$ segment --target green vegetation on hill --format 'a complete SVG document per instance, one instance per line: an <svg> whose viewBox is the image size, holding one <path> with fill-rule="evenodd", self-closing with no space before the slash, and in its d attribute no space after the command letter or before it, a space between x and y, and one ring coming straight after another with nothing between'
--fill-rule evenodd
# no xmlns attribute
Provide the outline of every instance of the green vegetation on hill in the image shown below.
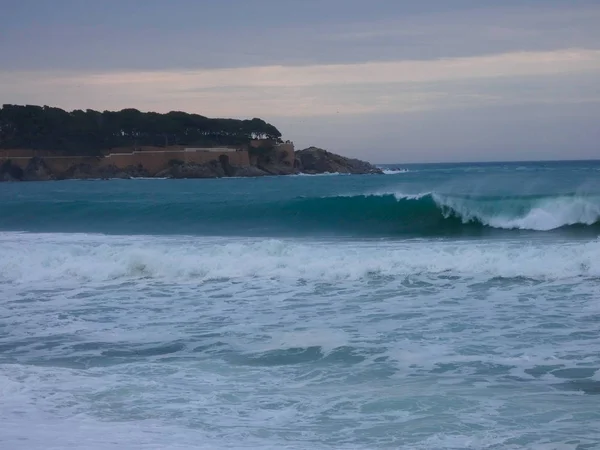
<svg viewBox="0 0 600 450"><path fill-rule="evenodd" d="M29 105L25 106L5 104L0 110L0 148L45 150L65 154L100 154L111 148L129 146L159 146L182 145L192 146L235 145L245 144L254 139L269 139L279 142L282 134L272 125L258 118L248 120L226 119L213 119L198 115L175 111L164 114L149 112L145 113L134 109L100 112L88 109L69 112L54 107Z"/></svg>

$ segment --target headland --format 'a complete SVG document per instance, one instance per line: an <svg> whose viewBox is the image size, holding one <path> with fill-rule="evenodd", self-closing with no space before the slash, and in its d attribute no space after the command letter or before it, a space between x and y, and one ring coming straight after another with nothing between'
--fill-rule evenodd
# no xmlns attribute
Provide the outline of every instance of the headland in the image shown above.
<svg viewBox="0 0 600 450"><path fill-rule="evenodd" d="M77 110L68 112L58 108L34 106L4 105L0 110L0 181L40 181L70 179L99 179L153 177L162 178L204 178L269 176L278 175L331 173L362 174L381 174L381 170L366 162L337 155L316 147L296 151L292 142L283 140L278 129L262 120L212 119L203 116L176 111L165 114L145 113L132 109L113 112L109 111Z"/></svg>

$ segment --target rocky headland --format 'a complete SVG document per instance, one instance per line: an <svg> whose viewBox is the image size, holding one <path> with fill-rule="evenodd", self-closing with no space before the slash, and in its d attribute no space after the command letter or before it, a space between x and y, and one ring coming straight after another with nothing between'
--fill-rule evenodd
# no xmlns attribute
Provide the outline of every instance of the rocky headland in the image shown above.
<svg viewBox="0 0 600 450"><path fill-rule="evenodd" d="M186 179L201 178L256 177L282 175L335 173L350 174L379 174L383 173L380 169L365 161L344 157L316 147L312 147L302 150L296 151L293 165L279 158L277 154L265 153L252 164L243 166L230 164L225 154L216 159L202 164L186 162L176 160L170 161L167 167L155 173L150 173L142 164L121 168L111 165L100 164L101 158L83 163L74 164L61 170L53 170L43 157L32 157L24 168L15 164L9 159L0 164L0 181L40 181L74 179L99 179L160 178Z"/></svg>
<svg viewBox="0 0 600 450"><path fill-rule="evenodd" d="M296 165L299 172L307 174L333 173L354 174L383 174L382 170L365 161L343 157L341 156L316 147L311 147L296 152Z"/></svg>
<svg viewBox="0 0 600 450"><path fill-rule="evenodd" d="M143 112L131 107L117 111L96 111L91 109L67 111L49 106L3 104L0 108L0 181L39 181L75 179L154 178L213 178L275 176L299 174L341 173L346 174L377 174L383 172L367 162L340 156L316 147L296 151L292 142L283 140L281 132L273 125L259 118L245 119L210 118L199 114L173 111L167 113Z"/></svg>

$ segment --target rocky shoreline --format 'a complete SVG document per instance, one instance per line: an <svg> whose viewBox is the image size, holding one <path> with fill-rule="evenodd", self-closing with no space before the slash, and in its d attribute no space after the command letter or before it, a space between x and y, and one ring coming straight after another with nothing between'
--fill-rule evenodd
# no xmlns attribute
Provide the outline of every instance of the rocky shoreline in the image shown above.
<svg viewBox="0 0 600 450"><path fill-rule="evenodd" d="M351 174L383 174L382 170L367 162L355 159L347 158L316 147L312 147L296 152L294 166L267 158L258 160L256 165L238 166L230 164L227 157L222 157L204 164L188 163L181 161L171 161L168 167L156 173L150 173L141 165L119 168L115 166L89 163L76 164L61 171L53 171L44 159L40 157L34 157L29 160L24 169L8 160L0 164L0 181L40 181L78 179L111 179L156 178L188 179L205 178L254 177L281 175L334 173Z"/></svg>
<svg viewBox="0 0 600 450"><path fill-rule="evenodd" d="M351 174L383 174L383 171L369 163L361 160L343 157L341 156L316 147L311 147L296 152L296 164L299 171L306 174L334 173Z"/></svg>

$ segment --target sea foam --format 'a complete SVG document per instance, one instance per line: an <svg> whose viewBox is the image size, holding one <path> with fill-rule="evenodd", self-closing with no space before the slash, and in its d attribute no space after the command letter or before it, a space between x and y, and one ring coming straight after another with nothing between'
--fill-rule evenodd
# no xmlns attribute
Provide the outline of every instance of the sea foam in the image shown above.
<svg viewBox="0 0 600 450"><path fill-rule="evenodd" d="M497 228L547 231L567 226L579 224L584 225L592 225L600 221L600 199L593 197L589 198L580 196L558 196L533 200L527 205L522 212L516 212L510 208L511 200L499 200L496 208L492 211L482 211L475 202L456 197L433 194L434 200L444 211L447 216L454 214L466 222L471 221L478 221L482 224Z"/></svg>
<svg viewBox="0 0 600 450"><path fill-rule="evenodd" d="M431 215L440 214L448 219L454 217L460 219L464 224L471 223L478 223L485 226L501 229L516 229L536 231L548 231L574 225L593 225L600 222L600 200L599 196L569 195L561 195L529 198L525 196L521 197L490 198L471 196L458 196L434 192L408 193L389 193L386 192L363 196L364 198L393 196L399 204L398 208L411 203L415 206L420 201L423 210L429 201L434 203L436 210L431 210Z"/></svg>
<svg viewBox="0 0 600 450"><path fill-rule="evenodd" d="M231 239L224 243L215 238L185 237L118 236L0 233L0 241L4 250L0 255L0 283L25 283L45 281L49 283L143 279L206 281L225 279L238 280L263 279L294 281L336 282L342 280L367 280L382 277L416 277L431 278L452 275L489 278L500 277L526 277L538 279L558 279L585 276L600 276L600 241L580 242L524 243L517 241L504 241L480 243L476 241L374 241L355 242L316 240L296 241L281 239Z"/></svg>

